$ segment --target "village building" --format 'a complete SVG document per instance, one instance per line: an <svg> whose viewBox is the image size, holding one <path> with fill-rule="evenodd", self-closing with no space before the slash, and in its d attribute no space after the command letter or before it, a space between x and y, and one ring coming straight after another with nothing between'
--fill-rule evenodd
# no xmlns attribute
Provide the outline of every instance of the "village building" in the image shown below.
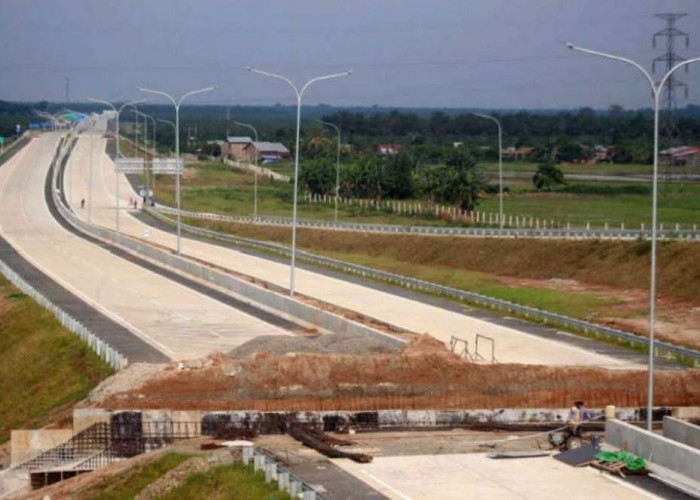
<svg viewBox="0 0 700 500"><path fill-rule="evenodd" d="M280 143L266 142L255 142L251 137L243 136L229 136L222 146L222 157L226 159L237 161L246 161L251 162L255 160L257 150L257 157L260 162L267 160L272 161L290 158L290 152L285 146Z"/></svg>
<svg viewBox="0 0 700 500"><path fill-rule="evenodd" d="M503 152L503 159L508 160L512 160L516 161L529 159L535 155L537 151L535 147L521 147L517 148L513 147L507 147Z"/></svg>
<svg viewBox="0 0 700 500"><path fill-rule="evenodd" d="M680 147L670 148L660 152L659 158L659 162L661 165L672 166L691 166L695 167L700 166L700 147L694 146L682 146Z"/></svg>
<svg viewBox="0 0 700 500"><path fill-rule="evenodd" d="M393 156L399 153L402 147L400 144L377 144L376 151L378 156Z"/></svg>

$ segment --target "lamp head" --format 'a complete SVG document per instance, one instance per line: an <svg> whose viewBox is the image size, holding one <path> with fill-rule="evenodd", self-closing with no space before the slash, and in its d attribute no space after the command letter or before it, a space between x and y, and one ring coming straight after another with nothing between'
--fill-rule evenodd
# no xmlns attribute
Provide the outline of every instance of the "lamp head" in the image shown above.
<svg viewBox="0 0 700 500"><path fill-rule="evenodd" d="M574 48L574 44L573 44L569 42L567 42L566 45L569 49L573 50Z"/></svg>

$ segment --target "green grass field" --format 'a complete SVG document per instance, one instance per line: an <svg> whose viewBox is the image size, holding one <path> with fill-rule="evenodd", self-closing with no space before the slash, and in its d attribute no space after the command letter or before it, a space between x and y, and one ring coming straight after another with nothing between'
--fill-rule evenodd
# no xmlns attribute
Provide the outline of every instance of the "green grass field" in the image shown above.
<svg viewBox="0 0 700 500"><path fill-rule="evenodd" d="M584 194L564 192L536 192L528 179L515 179L504 182L511 189L504 199L504 210L507 215L545 219L561 226L585 227L588 222L595 228L602 228L607 222L611 228L624 224L626 228L649 227L651 218L651 194ZM233 215L251 215L253 211L253 175L234 171L219 162L197 162L189 165L190 173L182 181L182 206L186 209ZM700 183L659 183L659 221L669 229L678 224L687 229L700 224ZM406 216L341 204L339 215L341 221L386 224L427 225L444 225L448 222L430 215L418 216ZM291 216L293 186L289 183L258 179L258 211L260 215ZM300 218L334 220L333 204L307 203L300 196L299 213ZM570 187L590 188L593 192L600 187L619 191L627 187L648 189L647 184L591 181L582 182L570 181ZM158 200L174 205L173 179L169 177L159 177L156 189ZM478 210L494 213L498 211L498 195L489 195L482 200Z"/></svg>
<svg viewBox="0 0 700 500"><path fill-rule="evenodd" d="M185 176L182 182L182 205L184 209L215 213L245 216L252 215L254 207L254 175L233 170L229 167L219 162L196 162L189 166L194 175ZM258 178L258 213L262 215L291 217L292 208L293 184L269 180ZM361 210L357 207L343 206L339 212L339 220L381 224L418 224L445 225L444 221L429 217L416 217L402 216L369 209ZM300 196L299 217L311 219L333 220L334 216L333 204L309 203L303 201ZM175 205L174 181L171 177L159 176L156 182L156 197L160 202Z"/></svg>
<svg viewBox="0 0 700 500"><path fill-rule="evenodd" d="M559 166L565 174L603 175L618 176L643 175L650 175L652 172L652 165L626 164L592 164L594 165L566 163ZM535 162L511 161L503 161L503 172L509 172L527 174L534 174L537 169L539 164ZM488 161L483 161L478 164L489 172L498 173L498 162Z"/></svg>
<svg viewBox="0 0 700 500"><path fill-rule="evenodd" d="M8 440L11 429L38 427L69 417L72 406L86 397L92 388L113 373L112 369L76 336L61 326L51 314L0 276L0 443Z"/></svg>
<svg viewBox="0 0 700 500"><path fill-rule="evenodd" d="M120 473L107 477L98 483L83 489L76 490L72 497L81 500L131 500L146 487L168 472L188 459L191 455L176 453L167 453L155 460L137 465Z"/></svg>
<svg viewBox="0 0 700 500"><path fill-rule="evenodd" d="M422 265L398 260L393 258L356 253L324 251L314 247L309 250L334 258L403 275L411 276L423 280L477 293L576 318L585 319L621 303L617 300L609 297L604 298L589 292L558 290L520 286L503 285L496 275L488 273L437 265Z"/></svg>
<svg viewBox="0 0 700 500"><path fill-rule="evenodd" d="M162 500L227 500L231 499L242 500L291 500L291 496L285 492L279 491L276 482L266 483L262 471L254 472L251 466L235 463L235 464L216 467L205 473L191 475L179 486L171 490Z"/></svg>

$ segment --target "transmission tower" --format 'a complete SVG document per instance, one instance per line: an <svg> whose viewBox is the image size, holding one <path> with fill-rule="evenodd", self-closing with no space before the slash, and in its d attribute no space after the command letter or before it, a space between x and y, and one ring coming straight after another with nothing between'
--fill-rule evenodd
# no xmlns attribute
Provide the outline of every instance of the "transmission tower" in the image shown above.
<svg viewBox="0 0 700 500"><path fill-rule="evenodd" d="M687 15L687 13L661 13L654 16L661 19L667 24L665 28L655 33L652 38L653 48L657 48L657 39L665 40L666 49L665 53L655 58L652 64L652 72L656 72L657 63L663 65L663 75L676 65L686 59L675 52L677 39L685 38L685 47L689 47L689 34L679 30L675 26L677 20ZM687 84L679 80L675 75L671 75L667 81L663 90L662 103L662 112L661 135L665 138L666 146L673 146L678 138L678 129L675 116L676 106L676 89L684 88L685 98L689 97ZM687 74L688 67L686 65L685 70Z"/></svg>

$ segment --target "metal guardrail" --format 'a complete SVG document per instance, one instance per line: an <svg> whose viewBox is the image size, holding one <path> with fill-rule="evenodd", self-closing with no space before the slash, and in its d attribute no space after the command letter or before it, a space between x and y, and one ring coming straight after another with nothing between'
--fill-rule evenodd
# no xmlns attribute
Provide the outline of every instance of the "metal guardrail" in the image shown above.
<svg viewBox="0 0 700 500"><path fill-rule="evenodd" d="M262 471L265 475L265 482L277 482L279 490L288 492L292 498L300 498L303 500L328 500L327 497L317 491L308 483L291 472L286 468L268 456L263 452L251 446L243 447L242 454L242 458L243 464L248 465L253 462L254 471Z"/></svg>
<svg viewBox="0 0 700 500"><path fill-rule="evenodd" d="M37 302L40 306L48 310L54 315L61 325L78 336L82 340L102 359L112 367L117 370L123 368L128 364L128 360L122 356L114 349L91 332L89 328L82 324L48 299L12 269L0 260L0 274L4 275L17 288Z"/></svg>
<svg viewBox="0 0 700 500"><path fill-rule="evenodd" d="M616 342L644 349L649 349L649 339L624 331L561 315L487 296L385 271L350 263L304 251L297 250L297 257L308 262L344 272L393 284L408 288L470 302L483 307L498 309L533 320L562 326L589 334L598 335ZM265 242L233 235L220 233L182 223L182 228L189 233L201 235L212 239L225 241L287 256L291 255L291 249L286 245ZM700 367L700 351L657 340L655 344L655 357L675 359ZM145 212L156 218L171 225L177 223L156 209L145 208Z"/></svg>
<svg viewBox="0 0 700 500"><path fill-rule="evenodd" d="M546 229L461 227L417 226L339 222L305 219L297 219L297 227L370 233L427 235L440 236L519 238L587 239L650 239L651 230L633 229ZM278 226L291 226L292 218L277 216L232 216L181 210L181 215L185 217L226 222ZM700 241L700 231L684 229L672 230L664 229L656 232L659 239L675 239L687 241ZM177 215L177 209L158 204L157 210L167 214Z"/></svg>
<svg viewBox="0 0 700 500"><path fill-rule="evenodd" d="M91 330L46 297L4 262L0 259L0 274L4 275L14 286L33 299L42 307L50 311L63 327L74 333L90 347L96 354L113 368L117 370L128 365L128 360L108 344L95 335ZM61 149L66 143L61 139L52 162L52 168L57 164Z"/></svg>

